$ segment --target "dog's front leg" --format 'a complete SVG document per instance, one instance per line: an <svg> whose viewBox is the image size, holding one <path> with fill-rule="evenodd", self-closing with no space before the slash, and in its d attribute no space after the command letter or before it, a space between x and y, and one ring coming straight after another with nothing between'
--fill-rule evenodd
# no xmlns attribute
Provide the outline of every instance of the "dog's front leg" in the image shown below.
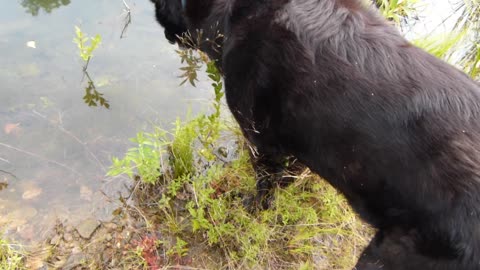
<svg viewBox="0 0 480 270"><path fill-rule="evenodd" d="M293 181L293 178L289 176L286 172L290 172L292 169L296 170L299 166L299 164L295 162L294 158L289 157L274 144L271 143L276 141L265 133L253 134L245 131L245 136L250 141L245 144L248 146L252 165L256 175L256 187L257 193L248 203L250 207L265 209L269 208L273 200L273 192L275 187L282 187L287 185Z"/></svg>
<svg viewBox="0 0 480 270"><path fill-rule="evenodd" d="M256 187L257 193L253 201L255 208L268 209L272 201L273 190L276 185L282 183L285 169L284 156L272 152L260 151L255 147L250 147L250 157L256 176Z"/></svg>

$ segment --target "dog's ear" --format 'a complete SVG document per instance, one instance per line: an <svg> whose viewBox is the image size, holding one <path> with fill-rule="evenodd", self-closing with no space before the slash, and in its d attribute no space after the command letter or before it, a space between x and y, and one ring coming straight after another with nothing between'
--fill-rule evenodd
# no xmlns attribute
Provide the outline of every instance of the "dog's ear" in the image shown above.
<svg viewBox="0 0 480 270"><path fill-rule="evenodd" d="M168 40L172 43L179 42L177 36L180 36L188 30L186 24L181 0L151 0L155 6L155 12L157 20L165 29L165 35Z"/></svg>

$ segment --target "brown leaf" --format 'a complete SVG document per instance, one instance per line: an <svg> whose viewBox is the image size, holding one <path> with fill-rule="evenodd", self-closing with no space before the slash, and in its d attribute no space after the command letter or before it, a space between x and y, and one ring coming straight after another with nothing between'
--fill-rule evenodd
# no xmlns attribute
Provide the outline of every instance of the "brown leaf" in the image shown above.
<svg viewBox="0 0 480 270"><path fill-rule="evenodd" d="M4 127L4 132L7 134L18 134L21 128L20 127L20 123L7 123Z"/></svg>

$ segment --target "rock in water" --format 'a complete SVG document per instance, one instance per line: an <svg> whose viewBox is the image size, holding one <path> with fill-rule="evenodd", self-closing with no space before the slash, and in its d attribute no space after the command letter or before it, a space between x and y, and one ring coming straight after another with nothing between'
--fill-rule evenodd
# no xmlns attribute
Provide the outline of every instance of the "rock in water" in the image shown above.
<svg viewBox="0 0 480 270"><path fill-rule="evenodd" d="M100 225L97 220L91 218L84 221L80 224L77 227L77 231L82 238L87 239L87 240L91 238L92 235L95 231Z"/></svg>

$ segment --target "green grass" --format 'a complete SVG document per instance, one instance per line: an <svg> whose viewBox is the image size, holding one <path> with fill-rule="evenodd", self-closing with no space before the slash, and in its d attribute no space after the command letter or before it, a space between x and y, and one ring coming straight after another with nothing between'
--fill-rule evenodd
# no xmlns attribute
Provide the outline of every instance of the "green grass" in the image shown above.
<svg viewBox="0 0 480 270"><path fill-rule="evenodd" d="M21 250L20 246L14 244L4 238L0 238L0 269L5 270L13 270L26 269L24 265L25 253Z"/></svg>
<svg viewBox="0 0 480 270"><path fill-rule="evenodd" d="M404 19L412 16L416 10L416 5L420 2L417 0L376 0L378 6L383 16L389 20L396 21L394 22L399 23Z"/></svg>
<svg viewBox="0 0 480 270"><path fill-rule="evenodd" d="M447 61L449 60L450 54L453 48L458 45L460 41L464 38L467 32L463 31L464 32L456 33L455 32L446 34L432 35L418 39L412 41L412 43L421 48L425 50L438 58L443 59Z"/></svg>

